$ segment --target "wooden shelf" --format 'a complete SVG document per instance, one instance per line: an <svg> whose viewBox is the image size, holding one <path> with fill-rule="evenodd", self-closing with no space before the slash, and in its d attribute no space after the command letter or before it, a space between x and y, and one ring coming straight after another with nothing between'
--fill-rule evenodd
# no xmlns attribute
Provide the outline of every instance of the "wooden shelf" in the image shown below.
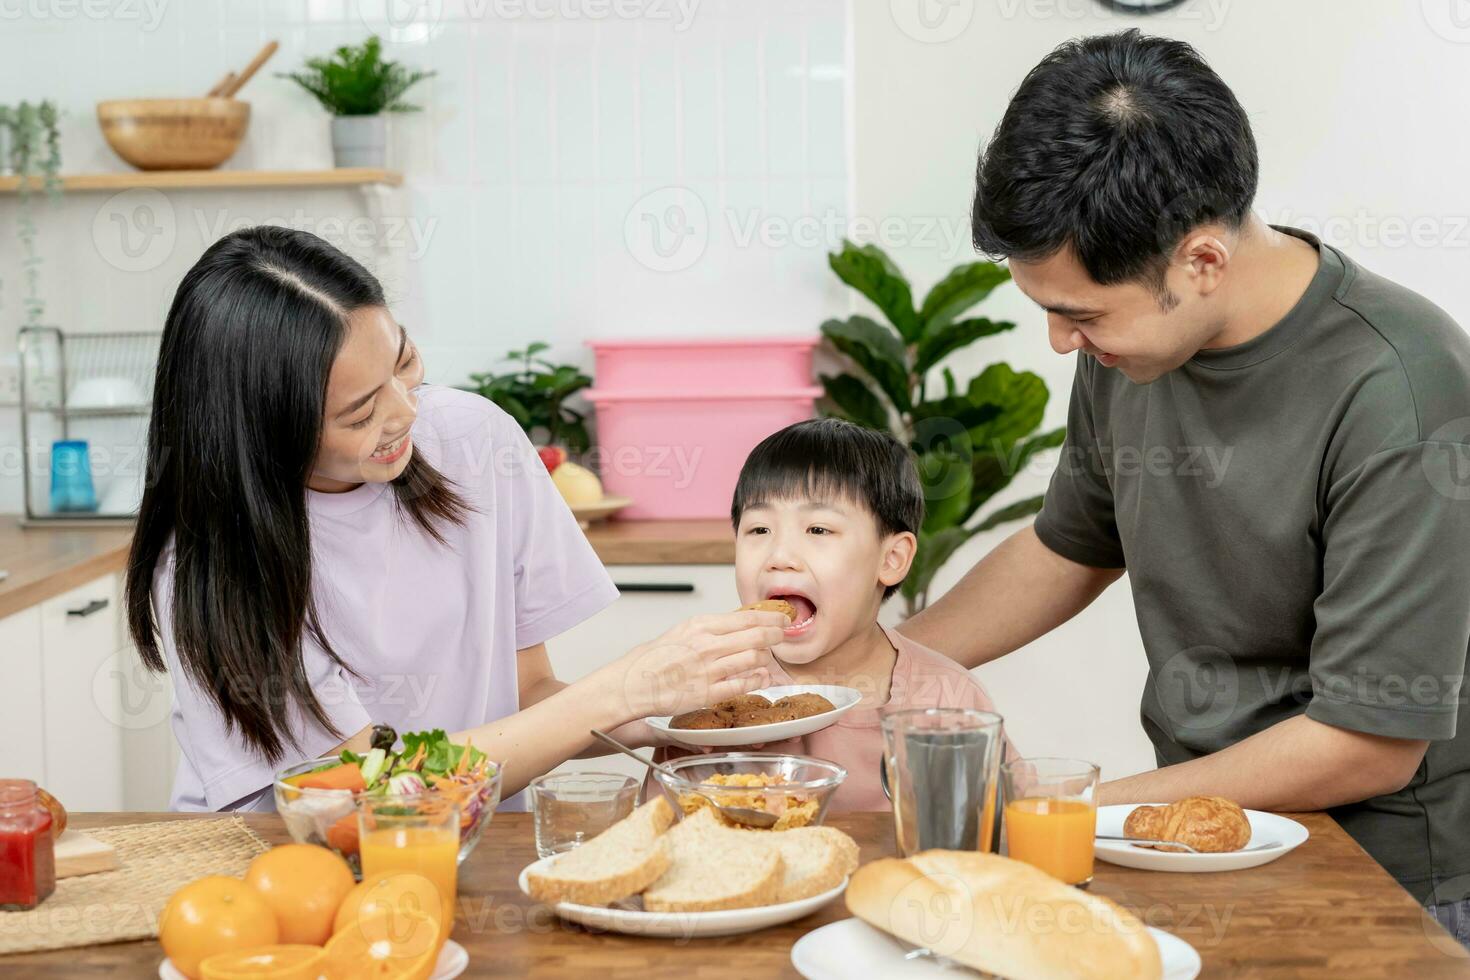
<svg viewBox="0 0 1470 980"><path fill-rule="evenodd" d="M341 168L315 171L183 170L179 171L134 171L109 173L62 175L63 192L120 191L136 188L171 189L256 189L344 187L378 184L400 186L404 177L397 171L374 168ZM18 192L20 177L0 177L0 193Z"/></svg>

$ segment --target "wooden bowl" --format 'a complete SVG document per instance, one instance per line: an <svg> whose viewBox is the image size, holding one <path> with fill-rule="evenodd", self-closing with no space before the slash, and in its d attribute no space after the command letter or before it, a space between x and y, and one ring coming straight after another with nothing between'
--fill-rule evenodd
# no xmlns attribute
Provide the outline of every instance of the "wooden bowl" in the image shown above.
<svg viewBox="0 0 1470 980"><path fill-rule="evenodd" d="M115 152L127 162L143 170L212 169L229 159L238 148L247 128L250 112L249 103L231 98L206 97L202 98L121 100L98 102L97 115L104 136Z"/></svg>

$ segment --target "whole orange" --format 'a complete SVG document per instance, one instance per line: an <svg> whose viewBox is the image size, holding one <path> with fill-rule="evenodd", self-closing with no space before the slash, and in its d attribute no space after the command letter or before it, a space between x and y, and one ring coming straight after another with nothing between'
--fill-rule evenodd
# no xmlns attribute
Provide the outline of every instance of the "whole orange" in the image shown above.
<svg viewBox="0 0 1470 980"><path fill-rule="evenodd" d="M183 886L170 898L159 920L159 939L165 953L176 968L186 976L197 980L201 961L212 955L233 950L277 944L279 932L275 914L259 893L239 879L222 876L207 876Z"/></svg>
<svg viewBox="0 0 1470 980"><path fill-rule="evenodd" d="M342 857L324 847L307 844L290 844L276 847L256 857L247 869L244 882L257 891L274 912L279 926L279 941L284 944L323 945L331 937L334 919L343 900L354 887L354 876Z"/></svg>
<svg viewBox="0 0 1470 980"><path fill-rule="evenodd" d="M441 928L440 945L447 938L449 930L443 922L443 904L437 888L427 877L413 872L387 871L368 876L351 891L339 908L332 929L334 937L353 924L383 914L422 913L435 920Z"/></svg>

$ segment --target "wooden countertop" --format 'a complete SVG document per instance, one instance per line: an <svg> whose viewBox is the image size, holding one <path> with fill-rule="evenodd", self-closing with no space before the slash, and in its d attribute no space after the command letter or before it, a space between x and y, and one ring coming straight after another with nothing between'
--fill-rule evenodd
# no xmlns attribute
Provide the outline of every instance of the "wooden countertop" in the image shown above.
<svg viewBox="0 0 1470 980"><path fill-rule="evenodd" d="M9 577L0 583L0 618L37 604L108 573L121 571L125 566L131 535L130 527L64 528L24 528L15 516L0 517L0 570L9 571ZM592 525L586 535L605 564L728 564L734 561L734 537L727 520L702 520L698 521L613 521Z"/></svg>
<svg viewBox="0 0 1470 980"><path fill-rule="evenodd" d="M87 528L23 528L15 516L0 517L0 570L9 571L9 577L0 582L0 618L40 603L109 573L121 571L125 566L132 535L131 528L118 526Z"/></svg>
<svg viewBox="0 0 1470 980"><path fill-rule="evenodd" d="M1204 977L1416 978L1470 977L1470 956L1326 814L1293 815L1310 829L1311 838L1297 850L1264 867L1228 873L1182 874L1136 871L1098 862L1093 890L1126 906L1150 924L1184 938L1201 953ZM790 963L791 945L806 932L849 915L840 900L797 922L737 936L679 942L594 933L562 921L520 893L516 883L520 869L535 858L530 814L498 813L475 852L460 869L458 914L452 936L470 952L470 976L509 976L701 978L797 976ZM0 958L0 974L56 976L154 976L162 954L155 941L141 941ZM828 821L859 841L864 862L893 853L891 817L886 813L837 814ZM82 828L160 819L197 819L191 814L73 814L70 825ZM284 826L275 814L246 814L245 821L272 844L288 842Z"/></svg>

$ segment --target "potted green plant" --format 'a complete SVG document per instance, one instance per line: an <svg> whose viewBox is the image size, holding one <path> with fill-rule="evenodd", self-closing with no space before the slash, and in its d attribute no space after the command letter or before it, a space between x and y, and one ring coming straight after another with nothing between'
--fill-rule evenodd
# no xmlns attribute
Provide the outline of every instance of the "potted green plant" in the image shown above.
<svg viewBox="0 0 1470 980"><path fill-rule="evenodd" d="M549 447L561 447L573 453L584 453L590 448L590 437L584 413L570 406L567 400L592 384L592 378L573 365L557 365L539 356L550 348L545 343L532 343L526 349L510 352L504 360L517 364L514 370L472 374L467 389L491 400L513 417L531 439Z"/></svg>
<svg viewBox="0 0 1470 980"><path fill-rule="evenodd" d="M926 498L926 515L913 568L901 589L910 616L926 606L935 574L966 541L985 530L1036 514L1043 498L1029 497L980 515L983 507L1008 486L1034 453L1061 445L1066 431L1061 428L1038 433L1049 394L1043 379L1031 372L1015 372L1006 362L993 363L961 387L950 368L941 368L942 390L935 391L930 376L949 356L983 338L1015 328L1015 323L965 315L1011 277L1005 267L982 261L957 266L938 282L915 308L911 284L880 247L844 242L842 250L829 255L829 265L842 281L870 299L886 317L886 324L863 315L826 321L820 329L829 342L861 371L822 376L825 412L869 427L889 430L914 450Z"/></svg>
<svg viewBox="0 0 1470 980"><path fill-rule="evenodd" d="M58 197L62 188L59 174L61 162L57 107L51 102L30 103L24 101L15 106L0 105L0 172L20 176L16 228L24 277L24 327L41 325L45 308L39 287L41 259L36 246L37 228L32 211L32 194L37 184L51 198Z"/></svg>
<svg viewBox="0 0 1470 980"><path fill-rule="evenodd" d="M332 116L332 139L335 167L383 167L386 163L386 132L385 113L417 111L420 107L403 102L403 95L413 86L437 73L408 68L382 58L381 40L371 35L362 45L338 47L330 58L309 58L305 70L277 75L292 80L316 98Z"/></svg>

